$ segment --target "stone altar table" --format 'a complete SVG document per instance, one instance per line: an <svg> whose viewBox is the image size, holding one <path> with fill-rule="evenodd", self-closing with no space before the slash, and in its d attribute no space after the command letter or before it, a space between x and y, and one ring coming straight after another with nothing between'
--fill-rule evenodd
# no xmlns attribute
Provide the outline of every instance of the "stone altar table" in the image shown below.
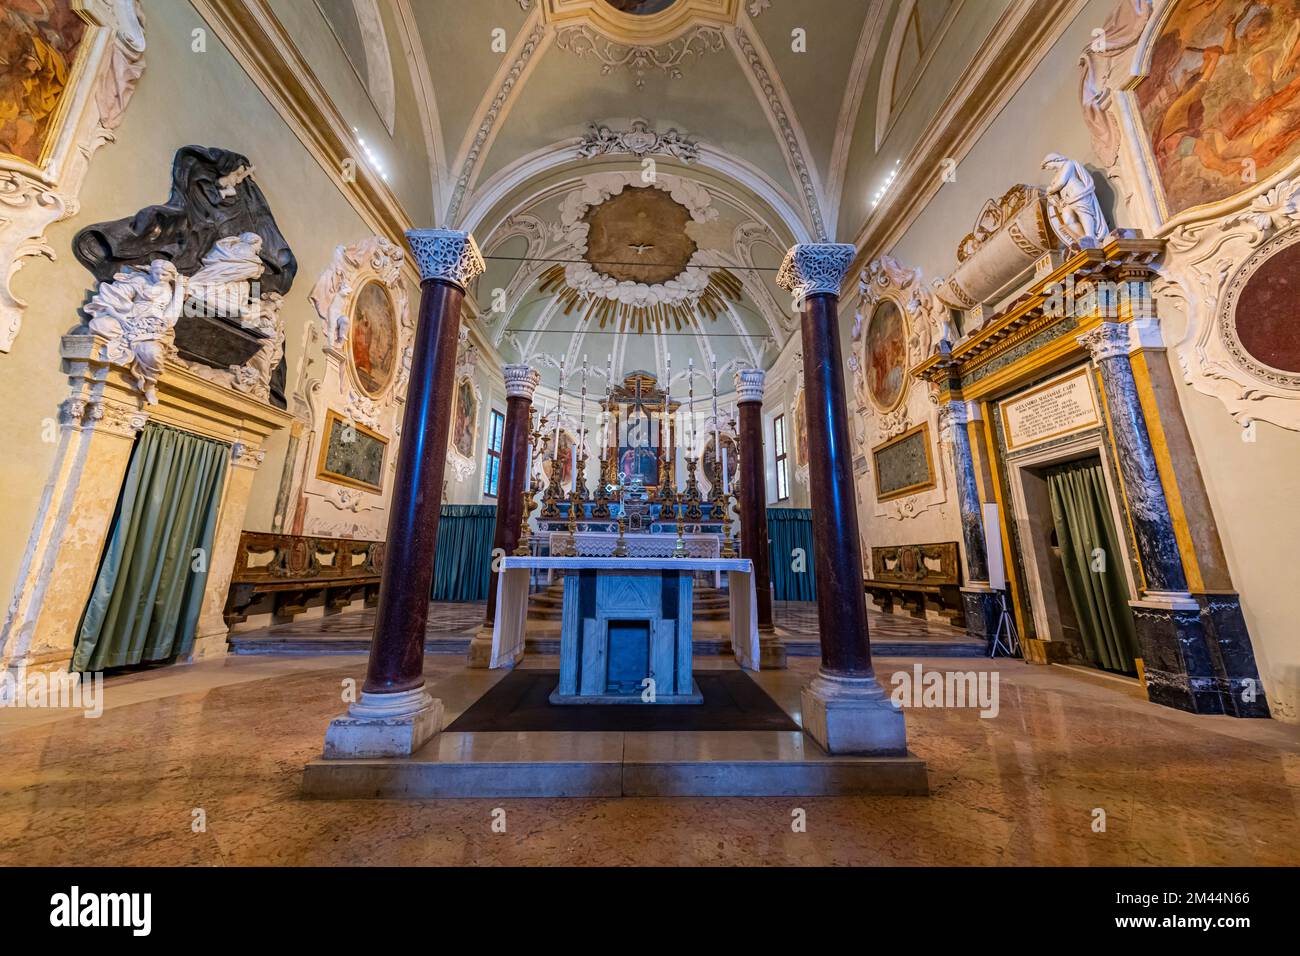
<svg viewBox="0 0 1300 956"><path fill-rule="evenodd" d="M729 584L732 646L739 665L757 671L759 659L757 604L750 559L595 557L556 558L507 556L503 559L498 577L497 616L494 625L490 668L510 667L523 657L530 568L545 568L566 572L561 645L561 696L608 703L605 692L609 679L610 624L614 626L616 644L642 640L647 644L660 703L686 702L672 698L691 694L691 605L694 571L727 572ZM594 635L595 644L582 647L587 634ZM620 694L640 702L640 690L634 695Z"/></svg>

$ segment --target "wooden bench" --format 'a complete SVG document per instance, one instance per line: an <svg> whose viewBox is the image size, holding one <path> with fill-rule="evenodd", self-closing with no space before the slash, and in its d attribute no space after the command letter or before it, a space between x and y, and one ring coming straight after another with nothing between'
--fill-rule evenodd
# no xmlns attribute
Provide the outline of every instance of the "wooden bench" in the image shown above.
<svg viewBox="0 0 1300 956"><path fill-rule="evenodd" d="M322 593L327 609L342 610L358 596L363 596L368 607L377 603L384 558L384 543L346 539L245 532L241 535L231 584L223 616L228 626L245 621L249 608L261 597L271 595L273 614L289 619L306 610L312 597Z"/></svg>
<svg viewBox="0 0 1300 956"><path fill-rule="evenodd" d="M941 619L956 627L965 628L966 623L961 590L961 570L958 543L954 541L928 544L914 544L873 547L871 554L873 577L864 580L864 587L883 612L893 612L896 603L914 617L926 619Z"/></svg>

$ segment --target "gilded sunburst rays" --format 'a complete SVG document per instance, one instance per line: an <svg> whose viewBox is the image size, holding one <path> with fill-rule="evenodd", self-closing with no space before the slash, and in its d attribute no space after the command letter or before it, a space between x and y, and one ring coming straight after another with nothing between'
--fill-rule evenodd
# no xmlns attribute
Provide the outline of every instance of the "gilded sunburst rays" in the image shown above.
<svg viewBox="0 0 1300 956"><path fill-rule="evenodd" d="M597 322L600 328L633 333L679 331L697 324L701 316L706 316L712 321L727 310L726 301L739 302L742 298L743 289L741 281L729 270L720 268L713 271L703 292L693 301L636 306L601 296L585 296L567 284L564 265L553 265L542 274L539 285L540 292L553 293L563 306L563 314L567 316L579 312L581 322Z"/></svg>

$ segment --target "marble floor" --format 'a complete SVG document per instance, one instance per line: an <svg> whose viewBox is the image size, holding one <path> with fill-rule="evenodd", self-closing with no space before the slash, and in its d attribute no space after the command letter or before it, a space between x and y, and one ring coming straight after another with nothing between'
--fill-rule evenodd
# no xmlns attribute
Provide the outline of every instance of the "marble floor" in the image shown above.
<svg viewBox="0 0 1300 956"><path fill-rule="evenodd" d="M982 719L976 709L908 708L909 747L928 763L930 797L373 800L304 800L299 793L304 764L319 753L326 722L341 710L342 681L363 674L363 656L233 657L114 679L105 686L106 708L97 720L64 711L7 709L0 711L0 865L68 864L311 865L350 864L910 865L1293 864L1300 860L1300 729L1275 722L1188 716L1141 701L1122 683L1088 681L1065 669L1003 660L926 660L925 668L996 671L1001 685L999 715ZM458 659L430 657L425 668L430 683L452 681L462 672ZM783 681L811 676L816 661L796 658ZM882 680L913 665L907 659L877 661ZM807 832L792 832L792 810L806 810ZM493 832L494 809L506 810L506 833ZM1105 812L1105 832L1094 830L1098 809Z"/></svg>

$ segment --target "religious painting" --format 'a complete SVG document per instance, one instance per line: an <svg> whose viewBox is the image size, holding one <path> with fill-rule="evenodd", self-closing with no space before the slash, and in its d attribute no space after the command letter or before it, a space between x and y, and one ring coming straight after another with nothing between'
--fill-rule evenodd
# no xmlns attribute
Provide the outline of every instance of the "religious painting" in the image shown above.
<svg viewBox="0 0 1300 956"><path fill-rule="evenodd" d="M867 390L872 400L881 410L890 411L899 404L905 392L908 354L906 325L899 307L893 300L885 299L876 306L868 324L865 337L865 363Z"/></svg>
<svg viewBox="0 0 1300 956"><path fill-rule="evenodd" d="M1163 22L1151 51L1145 78L1135 88L1136 102L1145 130L1146 146L1160 183L1168 217L1192 207L1227 199L1284 168L1300 153L1300 0L1181 0Z"/></svg>
<svg viewBox="0 0 1300 956"><path fill-rule="evenodd" d="M738 471L738 461L735 440L730 434L721 433L720 437L726 465L726 480L723 484L725 488L733 488ZM712 485L717 459L715 441L711 434L702 451L703 476Z"/></svg>
<svg viewBox="0 0 1300 956"><path fill-rule="evenodd" d="M1300 380L1300 337L1296 331L1300 325L1300 246L1291 237L1283 235L1280 240L1289 244L1275 251L1267 246L1262 248L1248 261L1232 284L1235 300L1227 327L1230 350L1239 363L1253 374L1267 381L1295 386Z"/></svg>
<svg viewBox="0 0 1300 956"><path fill-rule="evenodd" d="M9 154L36 166L42 165L49 147L57 137L59 124L88 24L75 12L73 0L0 0L0 153Z"/></svg>
<svg viewBox="0 0 1300 956"><path fill-rule="evenodd" d="M872 449L876 486L876 500L882 502L913 494L935 487L935 478L930 452L930 441L928 423L922 423Z"/></svg>
<svg viewBox="0 0 1300 956"><path fill-rule="evenodd" d="M376 432L330 409L327 415L316 477L327 481L378 493L382 492L384 462L388 439Z"/></svg>
<svg viewBox="0 0 1300 956"><path fill-rule="evenodd" d="M796 466L800 468L807 466L809 461L807 431L807 420L804 389L800 388L794 402L793 417Z"/></svg>
<svg viewBox="0 0 1300 956"><path fill-rule="evenodd" d="M639 478L644 485L656 485L658 478L658 459L654 447L644 446L621 446L619 458L619 472L625 475L629 484Z"/></svg>
<svg viewBox="0 0 1300 956"><path fill-rule="evenodd" d="M398 329L393 300L387 287L379 280L370 280L363 285L353 300L350 328L350 355L356 378L363 391L372 398L379 398L392 382L397 363L398 347Z"/></svg>
<svg viewBox="0 0 1300 956"><path fill-rule="evenodd" d="M456 407L452 423L452 448L464 458L472 459L475 444L478 403L471 380L467 377L461 379L456 388Z"/></svg>

